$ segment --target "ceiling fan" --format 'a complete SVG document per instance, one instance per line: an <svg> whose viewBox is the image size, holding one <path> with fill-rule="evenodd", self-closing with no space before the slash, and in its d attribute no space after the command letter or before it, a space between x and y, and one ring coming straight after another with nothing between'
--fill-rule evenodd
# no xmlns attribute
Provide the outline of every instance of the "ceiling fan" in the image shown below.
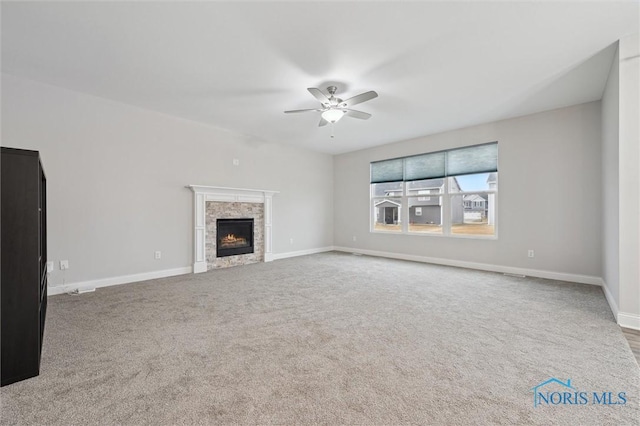
<svg viewBox="0 0 640 426"><path fill-rule="evenodd" d="M364 112L351 109L352 106L368 101L377 97L379 95L374 91L369 91L355 96L345 100L335 97L336 86L330 86L326 88L329 96L325 95L319 88L310 88L306 89L322 104L321 108L293 110L283 111L287 113L316 112L321 112L321 118L318 126L325 126L330 123L333 124L340 120L343 116L347 116L365 120L370 118L371 114Z"/></svg>

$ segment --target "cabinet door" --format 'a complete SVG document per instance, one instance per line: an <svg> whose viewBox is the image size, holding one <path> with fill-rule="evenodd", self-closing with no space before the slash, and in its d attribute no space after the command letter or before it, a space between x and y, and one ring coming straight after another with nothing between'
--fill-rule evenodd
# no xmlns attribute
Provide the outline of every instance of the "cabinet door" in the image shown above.
<svg viewBox="0 0 640 426"><path fill-rule="evenodd" d="M1 351L1 363L2 385L37 375L39 371L40 331L40 260L39 229L40 179L37 153L25 151L29 154L17 153L7 153L3 148L1 159L1 231L2 236L1 253Z"/></svg>

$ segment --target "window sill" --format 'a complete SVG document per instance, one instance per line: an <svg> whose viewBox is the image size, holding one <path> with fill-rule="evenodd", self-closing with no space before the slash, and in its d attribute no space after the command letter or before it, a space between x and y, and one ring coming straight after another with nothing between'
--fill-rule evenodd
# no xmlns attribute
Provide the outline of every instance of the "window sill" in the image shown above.
<svg viewBox="0 0 640 426"><path fill-rule="evenodd" d="M386 234L401 235L406 234L401 231L382 231L370 230L370 233L381 234Z"/></svg>
<svg viewBox="0 0 640 426"><path fill-rule="evenodd" d="M486 240L498 240L498 237L495 235L472 235L456 234L452 234L447 236L447 237L460 239L467 239Z"/></svg>
<svg viewBox="0 0 640 426"><path fill-rule="evenodd" d="M460 239L490 240L498 240L498 235L475 235L453 234L446 235L437 233L428 233L412 232L390 231L382 231L370 230L369 232L372 234L395 235L407 235L423 237L449 238Z"/></svg>

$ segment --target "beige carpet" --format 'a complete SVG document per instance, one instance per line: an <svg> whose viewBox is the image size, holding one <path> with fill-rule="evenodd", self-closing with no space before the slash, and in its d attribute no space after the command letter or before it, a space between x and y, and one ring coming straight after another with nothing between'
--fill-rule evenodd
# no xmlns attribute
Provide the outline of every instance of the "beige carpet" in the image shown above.
<svg viewBox="0 0 640 426"><path fill-rule="evenodd" d="M2 424L519 424L639 424L640 370L598 287L534 279L521 279L490 273L339 253L327 253L102 289L80 296L61 295L50 298L40 377L2 388ZM567 381L579 391L626 392L626 405L550 405L534 408L532 387L551 377Z"/></svg>

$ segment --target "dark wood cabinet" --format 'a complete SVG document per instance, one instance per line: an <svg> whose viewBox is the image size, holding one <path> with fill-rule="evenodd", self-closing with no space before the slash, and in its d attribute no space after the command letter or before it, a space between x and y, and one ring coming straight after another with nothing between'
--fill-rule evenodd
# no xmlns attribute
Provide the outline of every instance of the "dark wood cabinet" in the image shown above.
<svg viewBox="0 0 640 426"><path fill-rule="evenodd" d="M1 386L6 385L38 375L39 370L47 303L47 269L46 208L46 180L38 152L1 147L0 179L1 195L0 220L1 224L0 231L0 302Z"/></svg>

